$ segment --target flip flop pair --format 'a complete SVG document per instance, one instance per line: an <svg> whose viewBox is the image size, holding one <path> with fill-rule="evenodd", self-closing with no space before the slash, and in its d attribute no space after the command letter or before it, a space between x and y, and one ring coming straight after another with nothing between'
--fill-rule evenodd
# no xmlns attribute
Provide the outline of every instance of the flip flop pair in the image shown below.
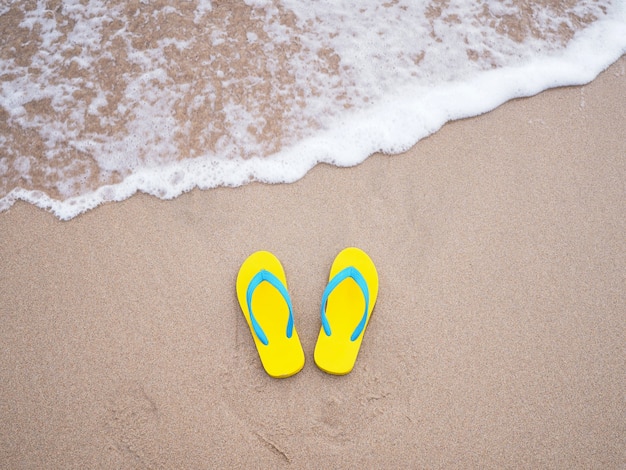
<svg viewBox="0 0 626 470"><path fill-rule="evenodd" d="M314 354L315 362L320 369L330 374L341 375L349 373L354 367L368 322L371 316L378 294L378 276L374 263L367 254L358 248L351 247L345 249L338 254L331 267L329 281L323 293L320 312L321 326ZM303 368L305 360L304 353L295 327L293 307L288 291L285 273L280 261L272 254L266 251L259 251L247 258L241 266L236 283L237 295L242 311L250 329L264 369L271 377L282 378L294 375Z"/></svg>

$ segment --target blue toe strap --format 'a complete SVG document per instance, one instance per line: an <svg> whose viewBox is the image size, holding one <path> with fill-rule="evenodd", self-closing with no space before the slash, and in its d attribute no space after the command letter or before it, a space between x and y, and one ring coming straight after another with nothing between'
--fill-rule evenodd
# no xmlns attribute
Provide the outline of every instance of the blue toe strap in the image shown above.
<svg viewBox="0 0 626 470"><path fill-rule="evenodd" d="M256 288L263 282L267 282L277 289L287 303L289 310L289 314L286 332L287 338L291 338L293 333L294 326L293 311L292 304L287 290L283 283L273 274L265 270L261 270L253 277L248 286L247 291L247 305L253 330L260 341L265 345L269 344L267 337L255 317L251 306L252 296Z"/></svg>
<svg viewBox="0 0 626 470"><path fill-rule="evenodd" d="M360 288L365 298L365 308L363 316L351 336L350 340L355 341L363 331L367 322L369 306L369 291L365 279L359 271L353 267L347 267L338 273L330 280L323 293L321 305L321 320L324 331L327 336L331 336L331 329L326 314L326 306L328 297L335 288L343 281L348 278L352 278Z"/></svg>

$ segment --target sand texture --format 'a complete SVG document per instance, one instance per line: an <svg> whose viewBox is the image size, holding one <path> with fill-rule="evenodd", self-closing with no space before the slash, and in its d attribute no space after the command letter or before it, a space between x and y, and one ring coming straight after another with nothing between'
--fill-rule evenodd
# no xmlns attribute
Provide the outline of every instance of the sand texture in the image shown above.
<svg viewBox="0 0 626 470"><path fill-rule="evenodd" d="M37 468L189 468L626 468L626 60L622 58L588 86L551 90L529 99L515 100L483 116L451 123L401 156L375 155L356 168L342 169L321 165L295 184L194 191L170 202L139 194L122 203L107 204L67 222L22 202L0 215L0 417L0 468ZM380 294L354 371L344 378L327 375L314 366L313 351L320 326L319 303L333 258L344 246L359 246L375 260L380 277ZM284 265L306 359L304 370L292 378L277 381L264 374L234 291L238 267L251 252L263 249L273 251Z"/></svg>

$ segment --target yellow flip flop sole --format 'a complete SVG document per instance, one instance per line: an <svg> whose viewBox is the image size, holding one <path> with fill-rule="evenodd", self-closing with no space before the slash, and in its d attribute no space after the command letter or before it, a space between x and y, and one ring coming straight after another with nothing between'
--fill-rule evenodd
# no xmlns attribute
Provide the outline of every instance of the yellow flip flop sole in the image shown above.
<svg viewBox="0 0 626 470"><path fill-rule="evenodd" d="M357 248L351 247L345 249L338 254L331 267L329 279L322 298L321 313L322 324L314 352L314 358L318 367L329 374L342 375L348 374L353 368L359 352L365 331L370 319L377 298L379 285L376 267L370 257L363 251Z"/></svg>
<svg viewBox="0 0 626 470"><path fill-rule="evenodd" d="M249 256L243 263L238 274L236 286L238 300L253 337L261 362L268 375L275 378L285 378L297 373L304 367L305 357L294 323L292 303L288 293L285 272L280 262L273 254L266 251L259 251Z"/></svg>

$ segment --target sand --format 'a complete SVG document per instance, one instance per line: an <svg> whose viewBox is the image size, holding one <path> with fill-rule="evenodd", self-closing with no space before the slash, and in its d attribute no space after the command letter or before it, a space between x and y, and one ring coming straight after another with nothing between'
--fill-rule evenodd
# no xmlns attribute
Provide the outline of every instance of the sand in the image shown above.
<svg viewBox="0 0 626 470"><path fill-rule="evenodd" d="M626 61L624 57L588 86L549 90L533 98L514 100L483 116L451 123L401 156L376 155L352 169L319 166L296 184L271 186L259 184L191 193L169 202L140 194L124 202L105 205L65 223L23 202L0 215L0 347L0 467L5 468L531 468L626 468ZM334 255L350 244L366 250L379 267L380 294L354 371L344 378L327 375L314 366L313 352L319 328L319 302ZM238 266L253 250L274 251L285 267L307 365L290 379L276 380L265 375L234 293Z"/></svg>

